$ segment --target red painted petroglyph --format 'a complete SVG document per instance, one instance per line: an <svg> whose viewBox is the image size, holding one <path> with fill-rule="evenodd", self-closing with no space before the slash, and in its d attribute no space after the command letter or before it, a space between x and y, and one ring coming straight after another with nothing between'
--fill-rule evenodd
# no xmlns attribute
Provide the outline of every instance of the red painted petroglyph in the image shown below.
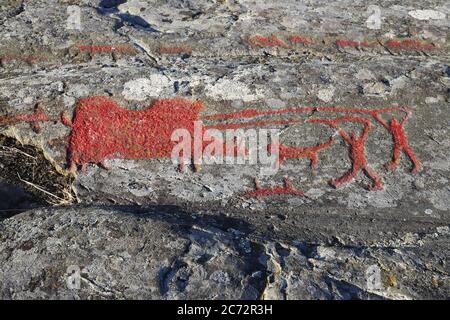
<svg viewBox="0 0 450 320"><path fill-rule="evenodd" d="M272 125L285 125L298 123L302 123L305 121L299 120L269 120L265 121L260 121L250 122L240 123L224 124L220 124L205 126L206 129L215 129L219 130L234 129L238 129L248 127L258 127Z"/></svg>
<svg viewBox="0 0 450 320"><path fill-rule="evenodd" d="M314 43L315 42L311 39L307 37L297 35L293 35L288 38L288 42L289 41L292 43L297 44L299 43L309 45Z"/></svg>
<svg viewBox="0 0 450 320"><path fill-rule="evenodd" d="M188 47L161 47L157 49L157 52L161 54L169 54L173 55L180 54L190 54L192 53L192 49Z"/></svg>
<svg viewBox="0 0 450 320"><path fill-rule="evenodd" d="M380 123L391 133L394 145L393 150L393 156L392 161L387 165L391 170L395 170L399 164L401 159L399 158L402 150L410 159L413 164L412 172L419 172L422 167L421 162L417 158L415 154L409 145L408 139L405 131L403 127L405 123L411 114L410 110L404 110L406 114L399 123L394 117L389 123L384 120L380 117L378 112L373 114L374 118Z"/></svg>
<svg viewBox="0 0 450 320"><path fill-rule="evenodd" d="M248 109L241 111L232 113L212 115L208 116L204 116L203 119L208 120L224 120L237 119L252 118L260 116L271 115L279 115L291 113L295 113L310 112L318 110L314 107L304 107L300 108L291 108L276 110L264 111L260 111L253 109Z"/></svg>
<svg viewBox="0 0 450 320"><path fill-rule="evenodd" d="M93 97L80 100L76 108L73 122L65 111L61 115L61 122L72 128L68 151L68 162L72 172L76 169L77 164L83 166L92 163L105 167L104 161L111 158L137 159L170 158L174 147L177 143L171 140L172 133L177 129L185 129L194 137L194 122L199 120L199 113L203 106L200 102L191 102L181 99L159 100L150 107L138 111L123 109L112 100L105 97ZM224 141L222 148L217 150L215 155L240 156L248 155L248 150L242 148L236 144L228 155ZM199 171L201 167L196 159L192 159L195 171ZM207 127L201 126L199 133L203 136ZM202 152L209 142L204 141L199 151ZM184 161L180 161L180 171L185 171ZM180 154L180 160L184 158L185 154Z"/></svg>
<svg viewBox="0 0 450 320"><path fill-rule="evenodd" d="M326 124L333 128L337 129L342 137L348 144L350 147L350 158L352 161L352 166L351 170L338 179L330 181L330 184L337 188L352 181L359 172L362 171L375 183L368 189L373 190L382 190L383 186L381 180L378 176L368 165L365 153L365 143L371 127L371 122L363 118L346 116L332 120L322 120L318 119L308 120L308 122ZM343 122L347 122L360 123L364 125L363 132L358 138L354 132L350 132L350 136L342 129L337 124Z"/></svg>
<svg viewBox="0 0 450 320"><path fill-rule="evenodd" d="M258 116L260 112L254 109L248 109L241 111L232 113L224 114L211 115L207 116L203 116L203 119L208 120L222 120L235 119L250 118Z"/></svg>
<svg viewBox="0 0 450 320"><path fill-rule="evenodd" d="M76 165L91 163L100 164L105 160L113 158L136 159L169 158L176 143L170 140L173 131L179 128L184 128L193 134L194 122L198 120L199 111L203 108L203 104L199 102L192 103L181 99L159 100L147 109L135 111L123 109L110 99L105 97L91 97L80 100L76 108L72 126L72 133L68 150L68 160L72 169Z"/></svg>
<svg viewBox="0 0 450 320"><path fill-rule="evenodd" d="M284 125L304 123L321 123L337 130L348 145L352 167L348 172L339 178L330 181L331 185L339 187L351 182L361 171L373 181L372 190L382 190L382 181L368 164L365 152L365 144L372 125L371 120L382 125L391 135L393 143L393 155L388 167L394 171L400 163L402 150L413 165L412 172L418 172L423 167L410 146L404 127L412 112L405 108L355 109L328 107L304 107L262 111L251 109L225 114L219 114L199 117L204 104L180 99L159 100L150 107L138 111L123 109L108 97L91 97L80 100L75 110L73 121L66 112L61 113L60 122L72 128L67 154L68 163L73 171L77 165L85 166L90 163L102 165L106 159L118 158L135 159L171 158L173 148L177 143L170 140L175 129L186 129L194 137L194 122L202 120L221 121L246 120L238 123L218 123L200 127L202 136L208 128L221 130L276 125ZM278 157L280 165L288 159L308 158L312 169L317 168L318 152L324 151L332 145L333 139L331 136L328 141L315 146L300 148L279 145ZM42 105L38 103L35 113L0 117L0 125L11 125L23 122L31 124L38 131L40 122L51 121L44 111ZM331 119L314 119L310 120L290 119L273 119L274 116L309 112L316 114L352 114ZM294 194L299 193L288 184L283 188L279 187L270 189L257 188L254 195ZM223 155L225 149L227 156L236 156L248 155L248 151L239 147L236 143L231 152L224 142L222 151L215 150ZM358 135L354 132L347 133L339 125L346 122L363 125L362 135ZM270 116L268 120L247 121L251 118ZM405 114L400 120L393 118L393 114L400 112ZM204 141L200 151L202 152L209 142ZM390 115L391 120L384 120L385 114ZM193 159L195 170L199 167L198 163ZM272 144L266 147L272 152Z"/></svg>
<svg viewBox="0 0 450 320"><path fill-rule="evenodd" d="M385 47L386 46L392 49L411 50L432 50L436 48L435 46L429 43L417 40L409 39L405 39L403 40L390 40L385 43Z"/></svg>
<svg viewBox="0 0 450 320"><path fill-rule="evenodd" d="M267 37L257 35L248 39L248 43L252 48L261 47L265 48L266 47L278 47L287 49L292 48L274 35Z"/></svg>
<svg viewBox="0 0 450 320"><path fill-rule="evenodd" d="M393 49L407 51L428 51L438 49L438 46L424 41L413 39L391 40L380 40L376 39L360 41L345 39L337 39L332 42L337 48L366 48L385 47L389 49ZM265 36L256 35L248 39L247 43L251 48L264 47L277 47L287 49L294 49L281 39L276 37L275 35L265 37ZM318 39L314 40L308 37L299 35L291 35L286 38L289 43L293 44L314 45L322 43L324 44L329 43L326 39Z"/></svg>
<svg viewBox="0 0 450 320"><path fill-rule="evenodd" d="M79 45L75 46L81 51L84 52L88 52L92 54L92 55L104 53L108 53L108 54L116 52L131 55L136 54L136 50L132 47L127 45L119 45L115 46L107 45Z"/></svg>
<svg viewBox="0 0 450 320"><path fill-rule="evenodd" d="M282 144L278 145L279 154L278 155L279 165L282 165L286 159L295 159L306 158L310 159L311 163L310 162L311 168L315 169L317 168L318 158L317 153L331 146L333 140L331 136L328 141L313 147L307 147L301 148L289 147ZM272 144L269 144L267 148L269 150L274 150Z"/></svg>
<svg viewBox="0 0 450 320"><path fill-rule="evenodd" d="M339 47L348 47L359 48L364 47L368 47L372 46L368 43L370 42L365 41L359 42L361 41L342 40L338 40L334 43Z"/></svg>
<svg viewBox="0 0 450 320"><path fill-rule="evenodd" d="M404 108L400 108L394 107L394 108L372 109L363 109L353 108L349 109L349 108L327 107L317 107L313 110L318 111L328 112L345 113L356 113L363 114L372 115L375 113L383 113L399 111L404 111Z"/></svg>
<svg viewBox="0 0 450 320"><path fill-rule="evenodd" d="M254 180L255 186L255 190L246 193L246 196L253 198L259 198L273 196L284 195L307 196L303 193L295 188L290 180L286 176L284 179L284 186L282 187L266 188L262 188L259 181L256 179Z"/></svg>
<svg viewBox="0 0 450 320"><path fill-rule="evenodd" d="M391 134L394 145L393 148L393 159L387 166L394 171L400 162L400 154L402 150L410 159L413 164L412 172L417 172L421 170L422 166L409 144L407 135L403 127L406 122L411 115L411 111L405 108L389 108L369 110L363 109L350 109L340 108L318 107L317 111L339 112L344 113L357 113L370 115L379 123L383 125ZM405 116L399 121L392 119L389 124L381 118L380 114L393 112L397 112L399 111L405 113Z"/></svg>
<svg viewBox="0 0 450 320"><path fill-rule="evenodd" d="M48 59L44 56L30 55L3 55L5 56L0 56L0 60L2 64L13 61L19 61L24 62L30 65L32 65L38 62L47 60Z"/></svg>
<svg viewBox="0 0 450 320"><path fill-rule="evenodd" d="M44 111L42 104L38 103L36 106L35 111L31 114L26 114L11 116L4 116L0 117L0 125L11 125L21 123L29 123L32 127L35 132L40 132L41 128L40 126L40 122L46 122L50 120Z"/></svg>
<svg viewBox="0 0 450 320"><path fill-rule="evenodd" d="M254 109L249 109L233 113L213 115L204 117L207 120L227 120L251 118L268 115L279 115L291 113L299 113L315 111L323 112L346 113L368 115L372 117L386 128L391 133L394 144L393 151L393 161L387 166L394 170L400 162L400 155L401 151L405 152L412 162L414 166L412 171L417 172L421 170L421 163L417 158L409 144L407 136L403 127L411 112L403 108L389 108L368 110L366 109L354 109L330 107L303 107L301 108L291 108L269 111L258 111ZM233 124L221 124L210 127L220 129L225 129L229 128L234 129L253 126L276 125L284 125L303 122L299 120L269 120L265 121L249 122ZM380 114L400 111L408 114L399 122L394 119L388 124L380 118ZM284 146L280 146L282 150Z"/></svg>

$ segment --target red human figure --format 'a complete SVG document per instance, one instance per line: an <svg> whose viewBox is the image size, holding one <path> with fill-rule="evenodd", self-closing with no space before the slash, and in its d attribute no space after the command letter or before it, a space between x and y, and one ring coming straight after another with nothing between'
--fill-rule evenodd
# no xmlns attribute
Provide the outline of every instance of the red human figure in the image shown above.
<svg viewBox="0 0 450 320"><path fill-rule="evenodd" d="M331 146L333 139L331 136L328 141L324 143L311 147L300 148L290 147L286 146L282 144L278 145L279 154L278 155L279 164L281 165L286 159L293 159L306 158L310 159L312 168L315 169L317 168L318 157L317 154L318 152ZM270 144L266 147L270 151L274 145Z"/></svg>
<svg viewBox="0 0 450 320"><path fill-rule="evenodd" d="M369 187L371 191L383 189L382 181L374 171L368 165L365 153L365 143L371 127L371 122L363 118L346 116L332 120L323 120L317 119L309 120L308 122L324 123L333 128L337 129L342 137L348 144L351 147L350 152L350 157L352 161L352 168L345 174L339 178L330 181L331 185L337 188L348 183L353 180L356 175L362 170L373 182L373 186ZM355 133L351 131L350 136L342 129L336 125L341 122L347 122L360 123L364 125L363 132L358 138Z"/></svg>
<svg viewBox="0 0 450 320"><path fill-rule="evenodd" d="M400 156L402 151L407 155L413 164L412 172L419 172L422 168L421 162L417 158L413 151L409 145L407 136L403 126L407 120L411 115L411 111L407 109L401 109L406 113L399 123L394 117L389 123L380 117L379 113L383 110L376 111L372 114L375 119L381 124L391 133L394 145L393 150L393 154L392 159L387 165L388 169L395 170L399 164L401 160Z"/></svg>

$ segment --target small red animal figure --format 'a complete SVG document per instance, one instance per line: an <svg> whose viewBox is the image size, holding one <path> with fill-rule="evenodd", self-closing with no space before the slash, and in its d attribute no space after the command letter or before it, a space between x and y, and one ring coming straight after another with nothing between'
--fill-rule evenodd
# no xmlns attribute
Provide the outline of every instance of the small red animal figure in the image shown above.
<svg viewBox="0 0 450 320"><path fill-rule="evenodd" d="M310 159L311 163L311 168L316 169L317 167L318 158L317 153L322 150L327 148L332 145L333 140L331 136L328 141L324 143L316 145L318 146L301 148L289 147L282 144L278 145L278 150L279 154L278 156L279 164L280 165L287 159L293 159L306 158ZM267 147L268 150L276 150L277 148L272 149L274 145L270 144Z"/></svg>
<svg viewBox="0 0 450 320"><path fill-rule="evenodd" d="M349 172L337 179L331 180L330 184L337 188L353 180L356 175L362 170L369 178L373 180L374 184L373 186L369 187L369 190L382 190L383 188L381 180L375 172L369 167L365 154L365 142L368 136L371 126L371 122L363 118L346 116L348 117L343 117L332 120L308 120L308 122L314 122L326 124L333 128L337 129L342 137L348 144L350 147L350 157L352 161L352 167ZM353 131L349 135L336 124L342 122L349 122L360 123L364 125L363 132L358 138Z"/></svg>
<svg viewBox="0 0 450 320"><path fill-rule="evenodd" d="M171 141L171 136L174 130L181 128L188 130L193 136L194 132L194 122L199 119L199 113L203 106L200 102L191 102L181 99L158 100L152 106L142 110L128 110L120 107L112 100L106 97L90 97L79 100L72 122L66 114L62 114L62 122L72 127L68 150L68 161L71 172L75 172L78 165L84 166L90 163L104 165L104 160L114 158L135 159L170 158L172 150L176 142Z"/></svg>

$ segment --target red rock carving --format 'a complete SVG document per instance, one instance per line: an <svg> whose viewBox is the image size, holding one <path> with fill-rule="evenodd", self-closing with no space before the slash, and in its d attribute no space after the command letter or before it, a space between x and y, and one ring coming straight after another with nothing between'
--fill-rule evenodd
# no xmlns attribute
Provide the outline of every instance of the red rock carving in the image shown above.
<svg viewBox="0 0 450 320"><path fill-rule="evenodd" d="M72 131L68 151L68 161L72 170L76 170L76 165L84 165L90 163L101 164L104 160L112 158L137 159L169 158L175 143L171 139L172 132L179 128L184 128L194 135L194 121L199 120L199 111L203 108L203 104L199 102L191 102L181 99L160 100L154 103L151 108L136 111L123 109L110 99L105 97L91 97L80 100L76 108L73 122L71 123L67 116L63 116L64 122L72 126Z"/></svg>
<svg viewBox="0 0 450 320"><path fill-rule="evenodd" d="M317 167L318 158L317 153L320 151L330 147L333 141L331 136L328 141L324 143L311 147L299 148L289 147L282 144L278 145L279 155L278 154L279 163L281 166L286 159L293 159L306 158L310 159L311 163L311 168L316 169ZM268 150L272 150L272 145L270 144L267 148Z"/></svg>
<svg viewBox="0 0 450 320"><path fill-rule="evenodd" d="M424 51L429 51L439 49L439 47L431 43L414 39L407 38L409 39L393 40L380 40L374 39L371 41L359 41L344 39L337 39L333 42L335 46L342 48L349 47L356 48L383 47L381 46L391 49L406 51L415 51L419 50ZM256 35L249 38L247 42L251 48L262 47L278 47L287 49L291 49L293 48L285 43L285 42L274 35L265 37L260 35ZM288 41L293 44L299 44L310 45L321 42L325 43L326 39L319 39L314 42L311 38L299 35L292 35L287 37Z"/></svg>
<svg viewBox="0 0 450 320"><path fill-rule="evenodd" d="M390 40L385 43L386 46L393 49L410 50L432 50L436 47L431 44L417 40L409 39L405 39L403 40Z"/></svg>
<svg viewBox="0 0 450 320"><path fill-rule="evenodd" d="M391 134L394 142L393 161L389 166L393 171L400 162L400 152L403 150L414 164L413 172L417 172L421 170L421 164L414 153L408 142L408 137L403 127L412 112L404 108L363 109L354 108L354 109L331 107L302 107L300 108L289 108L277 110L265 111L260 111L253 109L249 109L233 113L212 115L203 117L206 120L227 120L251 118L268 115L279 115L293 113L300 113L316 111L321 112L344 113L368 115L372 117L386 128ZM239 128L255 126L259 126L273 124L279 124L281 125L293 123L300 123L303 121L297 120L271 120L265 121L250 122L235 124L220 124L212 127L219 129L232 128ZM394 119L388 124L379 116L384 113L397 112L399 111L407 114L400 122Z"/></svg>
<svg viewBox="0 0 450 320"><path fill-rule="evenodd" d="M5 56L0 56L0 62L2 65L6 62L15 61L21 61L27 63L28 65L32 65L40 61L44 61L48 59L44 56L30 55L4 55Z"/></svg>
<svg viewBox="0 0 450 320"><path fill-rule="evenodd" d="M393 158L388 167L394 171L400 162L400 154L403 150L413 163L413 167L412 172L419 172L422 167L421 163L417 158L412 149L409 145L408 138L403 126L411 115L411 111L405 108L389 108L368 110L366 109L348 109L342 108L318 107L317 111L348 113L355 113L366 114L371 116L391 133L394 145L393 150ZM396 119L392 119L389 123L382 119L381 114L391 112L397 112L399 111L405 113L405 115L399 123Z"/></svg>
<svg viewBox="0 0 450 320"><path fill-rule="evenodd" d="M338 130L343 139L347 142L350 147L350 157L352 161L352 166L351 170L338 179L330 181L330 184L337 188L348 183L353 180L358 173L362 171L374 182L373 186L369 187L369 190L382 190L383 186L381 180L375 172L368 165L365 153L365 143L371 127L371 122L363 118L346 116L346 117L337 118L333 120L322 120L318 119L308 120L308 122L324 123ZM364 127L362 133L358 138L354 132L350 132L350 136L342 129L337 124L343 122L348 122L361 123Z"/></svg>
<svg viewBox="0 0 450 320"><path fill-rule="evenodd" d="M361 41L363 42L358 41L344 40L338 40L334 43L339 47L351 47L355 48L366 47L370 47L370 44L366 41Z"/></svg>
<svg viewBox="0 0 450 320"><path fill-rule="evenodd" d="M238 129L248 127L258 127L272 125L283 125L299 123L303 123L305 121L299 120L266 120L264 121L259 121L251 122L239 123L225 124L221 124L209 125L204 128L209 129L215 129L219 130L232 129Z"/></svg>
<svg viewBox="0 0 450 320"><path fill-rule="evenodd" d="M211 115L207 116L203 116L202 119L209 120L226 120L237 119L252 118L260 116L273 115L279 115L293 113L299 113L316 111L318 109L315 107L301 107L297 108L289 108L277 110L260 111L253 109L247 109L242 111L224 114Z"/></svg>
<svg viewBox="0 0 450 320"><path fill-rule="evenodd" d="M294 35L292 36L291 36L287 39L292 43L298 43L307 44L305 45L313 44L314 42L313 40L307 37L302 36L298 35Z"/></svg>
<svg viewBox="0 0 450 320"><path fill-rule="evenodd" d="M287 49L292 48L274 35L267 37L257 35L248 39L248 41L249 45L253 48L260 47L279 47Z"/></svg>
<svg viewBox="0 0 450 320"><path fill-rule="evenodd" d="M96 54L105 53L112 53L117 52L131 55L136 54L136 50L132 47L127 45L119 45L115 46L109 45L77 45L76 47L81 51L85 51L90 53L94 55Z"/></svg>
<svg viewBox="0 0 450 320"><path fill-rule="evenodd" d="M46 122L51 120L46 116L42 103L37 103L34 113L30 114L25 114L13 116L4 116L0 117L0 125L11 125L23 122L28 123L32 126L33 130L39 133L41 129L40 122Z"/></svg>
<svg viewBox="0 0 450 320"><path fill-rule="evenodd" d="M372 190L382 189L382 181L368 165L365 153L365 145L372 123L365 116L369 116L384 127L391 134L393 142L393 156L387 167L393 170L399 165L402 151L408 156L413 165L412 172L419 172L422 166L409 144L404 126L411 114L410 110L402 108L364 109L353 109L329 107L306 107L264 111L249 109L233 113L205 116L201 118L199 114L204 105L199 102L191 102L181 99L159 100L150 107L143 110L135 111L121 108L111 99L104 97L91 97L80 100L76 108L73 122L65 112L61 116L61 122L72 128L68 150L68 162L72 170L76 170L76 166L91 163L102 165L104 160L112 158L139 159L169 158L176 142L170 141L174 129L185 128L193 135L194 122L201 119L212 121L242 120L260 117L310 112L355 114L360 116L347 116L330 119L299 120L295 119L283 120L263 120L234 123L220 123L202 127L202 135L206 129L232 129L273 125L283 125L308 122L325 124L336 129L349 146L352 169L340 178L331 181L332 186L339 187L348 183L362 170L373 182ZM333 139L331 136L328 141L311 147L297 148L279 145L279 160L281 164L287 159L300 158L309 158L313 169L317 168L317 153L331 146ZM37 132L40 128L40 122L50 121L43 109L42 105L38 104L34 113L21 115L0 117L0 125L8 125L24 122L30 123ZM358 138L354 132L348 134L338 125L345 122L359 123L363 125L363 132ZM393 119L389 121L383 119L383 114L401 111L405 113L401 120ZM271 191L259 191L258 193L284 192L293 191L288 182L284 189L276 188ZM238 156L237 144L232 152L234 156ZM194 167L198 167L194 158ZM206 146L205 141L202 148ZM273 149L268 145L269 150Z"/></svg>
<svg viewBox="0 0 450 320"><path fill-rule="evenodd" d="M295 188L290 180L286 176L284 179L284 186L282 187L266 188L262 188L259 181L256 179L254 180L255 184L255 190L246 193L247 197L258 198L271 196L278 195L284 195L307 196L302 192Z"/></svg>
<svg viewBox="0 0 450 320"><path fill-rule="evenodd" d="M391 133L394 145L393 148L393 156L391 162L387 165L391 170L395 170L400 162L400 157L401 151L404 151L405 153L410 159L413 164L412 172L419 172L422 167L421 162L417 158L413 151L409 145L407 136L405 131L403 127L405 123L410 116L411 115L411 111L405 109L406 114L399 123L394 117L389 123L382 119L378 112L373 112L373 117L387 129Z"/></svg>

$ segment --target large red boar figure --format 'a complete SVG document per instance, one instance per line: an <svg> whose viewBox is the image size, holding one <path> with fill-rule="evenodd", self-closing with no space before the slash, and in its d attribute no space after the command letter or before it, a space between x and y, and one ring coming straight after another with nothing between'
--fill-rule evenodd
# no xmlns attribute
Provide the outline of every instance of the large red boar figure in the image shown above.
<svg viewBox="0 0 450 320"><path fill-rule="evenodd" d="M192 102L181 99L158 100L152 106L142 110L128 110L120 107L112 100L106 97L88 97L80 100L76 108L73 121L69 120L67 116L63 114L63 122L72 128L68 151L68 161L72 172L76 169L77 165L85 165L89 163L102 164L104 160L113 158L134 159L170 158L172 150L176 142L171 141L171 136L174 130L181 128L188 130L193 137L194 127L194 121L199 120L199 113L203 106L201 102Z"/></svg>

